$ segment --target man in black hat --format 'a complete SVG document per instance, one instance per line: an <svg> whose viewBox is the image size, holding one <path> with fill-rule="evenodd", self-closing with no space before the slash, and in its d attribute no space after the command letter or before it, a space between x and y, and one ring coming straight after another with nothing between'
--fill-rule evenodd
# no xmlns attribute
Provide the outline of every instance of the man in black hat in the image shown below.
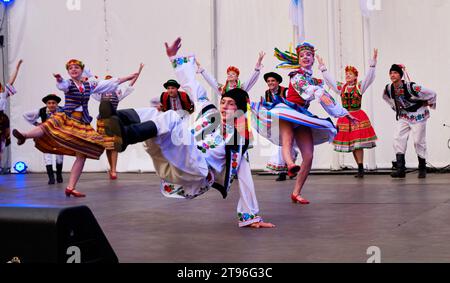
<svg viewBox="0 0 450 283"><path fill-rule="evenodd" d="M273 103L274 101L278 101L282 98L286 98L287 91L288 89L280 85L283 80L281 76L277 73L273 72L269 72L264 75L264 79L267 84L269 89L265 93L265 101L269 103ZM278 146L276 151L271 157L269 161L266 166L266 169L279 175L275 181L285 181L287 174L287 167L286 163L283 158L282 153L282 147ZM293 151L293 159L295 160L297 156L297 152Z"/></svg>
<svg viewBox="0 0 450 283"><path fill-rule="evenodd" d="M194 112L194 104L191 100L189 96L186 92L179 91L180 85L176 80L170 79L163 85L167 92L163 92L160 97L161 109L164 112L170 110L178 111L183 110L191 114Z"/></svg>
<svg viewBox="0 0 450 283"><path fill-rule="evenodd" d="M397 64L393 64L390 70L390 78L392 82L386 86L383 94L383 98L391 107L396 113L397 122L394 140L394 148L396 155L396 170L392 172L391 177L396 178L405 178L406 173L405 160L405 154L410 133L414 139L415 149L418 156L419 164L419 178L426 178L427 171L426 166L427 147L426 144L426 124L430 116L430 112L429 108L436 109L436 93L419 85L410 81L409 75L406 72L405 66ZM407 80L402 79L406 74Z"/></svg>
<svg viewBox="0 0 450 283"><path fill-rule="evenodd" d="M273 72L269 72L264 75L264 79L267 84L269 89L267 90L265 94L265 98L266 102L270 102L271 103L273 102L275 97L278 96L284 98L286 98L287 88L280 86L283 80L281 76L277 73Z"/></svg>
<svg viewBox="0 0 450 283"><path fill-rule="evenodd" d="M43 123L54 114L59 112L63 112L63 108L57 105L61 102L61 98L54 94L49 94L42 99L42 101L46 106L41 108L36 111L32 111L28 112L23 115L26 121L35 126L37 126L41 123ZM44 153L44 160L46 167L47 174L49 179L48 184L55 184L55 179L53 167L53 154ZM63 155L55 155L56 163L56 180L58 184L63 182L62 174L63 164Z"/></svg>

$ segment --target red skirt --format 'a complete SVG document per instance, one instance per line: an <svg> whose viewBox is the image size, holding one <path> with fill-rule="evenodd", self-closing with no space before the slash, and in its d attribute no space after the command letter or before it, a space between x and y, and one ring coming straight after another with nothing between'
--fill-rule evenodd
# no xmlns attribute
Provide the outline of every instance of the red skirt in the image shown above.
<svg viewBox="0 0 450 283"><path fill-rule="evenodd" d="M360 121L356 122L358 123L352 124L349 119L345 117L338 119L337 123L338 133L335 138L333 142L335 147L335 151L340 152L348 153L358 149L368 149L376 147L377 136L366 113L362 110L354 111L349 113Z"/></svg>

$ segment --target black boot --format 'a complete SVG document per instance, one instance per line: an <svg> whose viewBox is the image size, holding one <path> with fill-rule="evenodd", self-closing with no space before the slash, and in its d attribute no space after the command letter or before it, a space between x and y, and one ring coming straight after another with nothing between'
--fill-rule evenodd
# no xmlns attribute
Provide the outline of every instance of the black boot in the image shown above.
<svg viewBox="0 0 450 283"><path fill-rule="evenodd" d="M355 178L364 178L364 165L362 164L358 164L358 172L356 176L355 174Z"/></svg>
<svg viewBox="0 0 450 283"><path fill-rule="evenodd" d="M128 126L124 126L122 122L118 116L112 116L110 119L109 127L112 133L117 137L114 146L118 152L122 152L130 145L145 141L151 138L156 137L157 133L157 129L156 124L152 121L136 124Z"/></svg>
<svg viewBox="0 0 450 283"><path fill-rule="evenodd" d="M406 176L405 157L405 155L403 154L398 154L396 155L397 161L396 171L392 172L391 175L392 178L405 178Z"/></svg>
<svg viewBox="0 0 450 283"><path fill-rule="evenodd" d="M46 165L46 168L49 180L48 182L49 186L51 184L55 184L55 178L54 174L53 167L52 165Z"/></svg>
<svg viewBox="0 0 450 283"><path fill-rule="evenodd" d="M277 182L286 181L286 178L287 174L285 173L280 173L277 179L276 180Z"/></svg>
<svg viewBox="0 0 450 283"><path fill-rule="evenodd" d="M63 179L62 174L63 164L56 164L56 177L57 183L63 183Z"/></svg>
<svg viewBox="0 0 450 283"><path fill-rule="evenodd" d="M418 157L419 163L419 171L418 178L422 179L426 178L427 172L426 164L426 160L422 158Z"/></svg>

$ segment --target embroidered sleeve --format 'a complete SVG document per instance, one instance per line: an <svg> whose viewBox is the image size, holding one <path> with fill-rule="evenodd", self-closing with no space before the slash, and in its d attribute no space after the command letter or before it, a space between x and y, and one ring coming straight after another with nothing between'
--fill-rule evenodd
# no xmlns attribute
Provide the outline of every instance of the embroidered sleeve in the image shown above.
<svg viewBox="0 0 450 283"><path fill-rule="evenodd" d="M326 70L322 72L324 80L328 87L329 87L336 93L340 93L342 90L342 84L341 82L337 82L333 77L330 72Z"/></svg>
<svg viewBox="0 0 450 283"><path fill-rule="evenodd" d="M195 57L191 56L190 57L182 56L180 57L171 57L170 60L174 68L176 77L180 84L183 89L197 102L206 103L210 103L205 88L196 80Z"/></svg>
<svg viewBox="0 0 450 283"><path fill-rule="evenodd" d="M361 94L364 94L373 82L374 82L375 78L376 68L374 67L370 67L364 79L361 83L360 90Z"/></svg>

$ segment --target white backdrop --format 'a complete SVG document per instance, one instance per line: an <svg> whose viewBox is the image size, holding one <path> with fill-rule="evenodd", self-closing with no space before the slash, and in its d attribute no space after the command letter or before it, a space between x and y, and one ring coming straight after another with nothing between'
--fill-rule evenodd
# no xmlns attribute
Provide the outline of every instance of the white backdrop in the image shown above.
<svg viewBox="0 0 450 283"><path fill-rule="evenodd" d="M219 82L224 82L226 66L233 65L240 67L243 81L250 76L260 50L267 53L264 72L272 71L277 63L273 55L273 48L287 49L293 40L293 31L288 16L289 0L217 0L216 30L213 25L213 0L128 0L80 0L81 10L68 10L66 0L16 0L9 12L9 69L13 69L18 59L24 59L24 65L16 84L19 93L11 99L11 119L13 128L27 130L32 128L22 118L22 112L42 107L41 98L48 93L57 92L51 73L58 72L65 75L64 63L71 58L80 58L96 74L102 77L106 74L121 76L134 72L142 61L146 66L133 94L121 103L120 108L145 107L151 98L161 95L163 82L174 76L164 51L163 44L179 35L183 37L183 51L196 54L204 67L212 71L212 63L217 64ZM438 91L438 111L433 111L428 130L429 162L436 166L444 166L450 163L450 151L447 147L450 130L443 127L442 123L450 123L448 112L450 87L446 80L450 64L450 26L445 18L450 12L450 0L381 0L381 10L373 12L365 32L357 0L305 0L305 24L307 40L313 43L339 79L343 77L342 68L348 64L356 65L363 74L370 55L367 51L376 46L380 51L377 78L364 100L363 107L369 114L380 139L374 153L376 167L388 168L394 156L392 145L395 115L382 100L381 93L389 78L387 74L391 63L405 63L414 81ZM118 171L153 171L153 165L141 145L134 145L119 157ZM24 147L12 146L12 162L27 161L30 171L43 171L42 154L34 148L33 142L28 141ZM263 169L272 149L266 142L258 138L258 146L251 153L253 169ZM334 154L331 145L322 145L316 149L314 168L330 168ZM107 167L107 160L103 155L100 161L89 160L86 165L86 171L104 171ZM259 99L266 87L262 77L251 93L252 99ZM407 155L408 164L412 166L418 164L411 141ZM340 165L353 165L352 155L339 155ZM98 102L90 101L91 117L98 114ZM64 169L69 171L73 159L66 158ZM326 114L315 104L311 110L321 115ZM217 39L217 56L214 55L214 31ZM286 71L280 71L287 81Z"/></svg>

